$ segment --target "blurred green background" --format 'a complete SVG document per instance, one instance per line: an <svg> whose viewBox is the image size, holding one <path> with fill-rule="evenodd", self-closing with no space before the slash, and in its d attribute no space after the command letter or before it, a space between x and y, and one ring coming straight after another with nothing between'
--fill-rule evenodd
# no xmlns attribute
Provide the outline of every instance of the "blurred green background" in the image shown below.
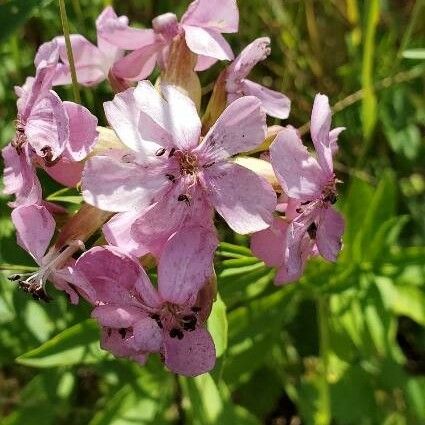
<svg viewBox="0 0 425 425"><path fill-rule="evenodd" d="M293 101L289 123L306 131L314 93L327 93L334 107L334 125L348 127L341 137L336 167L339 179L345 180L337 207L345 213L347 224L343 253L336 265L314 259L299 283L282 288L272 286L273 272L249 254L248 240L223 233L224 239L217 256L219 297L209 323L219 356L214 372L194 379L178 378L165 371L154 356L144 368L127 361L114 359L98 348L98 330L86 305L71 306L63 294L55 293L53 302L46 305L33 301L6 280L7 270L0 282L0 425L30 425L231 424L408 425L425 424L425 156L424 131L425 9L424 0L240 0L240 33L228 37L236 53L255 38L268 34L272 40L271 58L256 67L251 78L286 93ZM52 0L0 0L0 144L5 145L13 135L16 110L13 86L22 84L27 76L34 74L33 59L37 46L61 33L58 3ZM149 26L153 17L168 10L182 14L189 2L174 0L122 0L113 4L118 13L128 15L132 23ZM0 221L0 261L3 268L34 264L16 244L6 197L2 197ZM92 0L68 0L67 7L72 31L95 41L94 20L108 1ZM83 103L105 123L101 103L113 96L105 83L93 90L83 89ZM207 93L223 64L219 64L200 76ZM73 197L61 196L62 205L73 209ZM70 88L59 88L62 99L72 99ZM46 195L54 193L59 187L46 181Z"/></svg>

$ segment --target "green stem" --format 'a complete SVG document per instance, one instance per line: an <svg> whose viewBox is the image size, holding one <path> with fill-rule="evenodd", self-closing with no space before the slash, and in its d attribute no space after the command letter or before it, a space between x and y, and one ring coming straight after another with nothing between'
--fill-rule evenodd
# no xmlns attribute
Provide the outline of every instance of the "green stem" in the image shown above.
<svg viewBox="0 0 425 425"><path fill-rule="evenodd" d="M59 0L60 12L66 47L68 59L71 75L74 98L76 103L81 103L79 88L77 78L74 59L70 40L69 27L68 21L65 4L64 0Z"/></svg>
<svg viewBox="0 0 425 425"><path fill-rule="evenodd" d="M330 425L332 417L331 412L331 408L330 391L328 379L328 370L329 360L328 355L330 350L329 343L328 314L329 316L328 299L322 295L319 295L317 301L317 310L319 329L319 340L320 348L321 368L320 399L319 410L317 418L317 425Z"/></svg>

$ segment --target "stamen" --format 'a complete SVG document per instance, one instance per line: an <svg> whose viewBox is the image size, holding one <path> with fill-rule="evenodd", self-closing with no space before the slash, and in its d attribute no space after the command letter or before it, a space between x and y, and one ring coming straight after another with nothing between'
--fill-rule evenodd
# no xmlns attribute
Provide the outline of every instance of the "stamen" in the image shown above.
<svg viewBox="0 0 425 425"><path fill-rule="evenodd" d="M185 202L187 206L190 206L191 204L191 196L188 194L180 194L178 197L178 201L181 202Z"/></svg>

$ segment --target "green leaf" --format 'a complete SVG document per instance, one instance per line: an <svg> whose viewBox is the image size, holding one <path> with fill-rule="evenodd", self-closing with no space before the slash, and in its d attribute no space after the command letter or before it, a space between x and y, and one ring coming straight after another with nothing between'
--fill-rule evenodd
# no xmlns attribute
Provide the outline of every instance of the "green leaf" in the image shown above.
<svg viewBox="0 0 425 425"><path fill-rule="evenodd" d="M223 381L217 385L212 377L208 373L192 379L186 378L181 378L181 380L184 391L190 400L190 412L193 417L193 423L196 425L232 425L236 424L241 425L259 425L259 421L245 409L233 403L229 392Z"/></svg>
<svg viewBox="0 0 425 425"><path fill-rule="evenodd" d="M99 328L94 320L88 319L63 331L37 348L30 351L22 355L15 360L19 363L25 365L39 368L65 366L80 364L89 364L96 363L108 357L107 353L101 350L99 344Z"/></svg>
<svg viewBox="0 0 425 425"><path fill-rule="evenodd" d="M219 357L224 353L227 348L228 334L228 326L226 312L226 306L218 294L216 302L214 302L211 314L208 320L208 328L213 338L216 350L217 357Z"/></svg>
<svg viewBox="0 0 425 425"><path fill-rule="evenodd" d="M417 48L415 49L411 49L405 50L402 54L403 57L407 59L413 59L424 60L425 58L425 49L423 48Z"/></svg>

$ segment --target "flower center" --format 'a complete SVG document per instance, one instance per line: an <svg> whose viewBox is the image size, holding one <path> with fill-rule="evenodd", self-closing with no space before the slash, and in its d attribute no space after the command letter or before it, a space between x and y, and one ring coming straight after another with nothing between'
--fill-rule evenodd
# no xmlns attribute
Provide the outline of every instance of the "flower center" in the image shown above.
<svg viewBox="0 0 425 425"><path fill-rule="evenodd" d="M335 178L333 178L326 184L322 191L322 201L329 204L335 204L337 200L337 195Z"/></svg>
<svg viewBox="0 0 425 425"><path fill-rule="evenodd" d="M199 169L199 165L198 160L196 155L190 152L177 151L176 154L177 157L179 162L181 174L186 175L192 175L197 173Z"/></svg>
<svg viewBox="0 0 425 425"><path fill-rule="evenodd" d="M25 124L22 119L18 116L15 126L16 126L16 132L15 137L12 142L12 145L17 151L19 155L22 151L23 145L26 143L27 139L25 133Z"/></svg>

